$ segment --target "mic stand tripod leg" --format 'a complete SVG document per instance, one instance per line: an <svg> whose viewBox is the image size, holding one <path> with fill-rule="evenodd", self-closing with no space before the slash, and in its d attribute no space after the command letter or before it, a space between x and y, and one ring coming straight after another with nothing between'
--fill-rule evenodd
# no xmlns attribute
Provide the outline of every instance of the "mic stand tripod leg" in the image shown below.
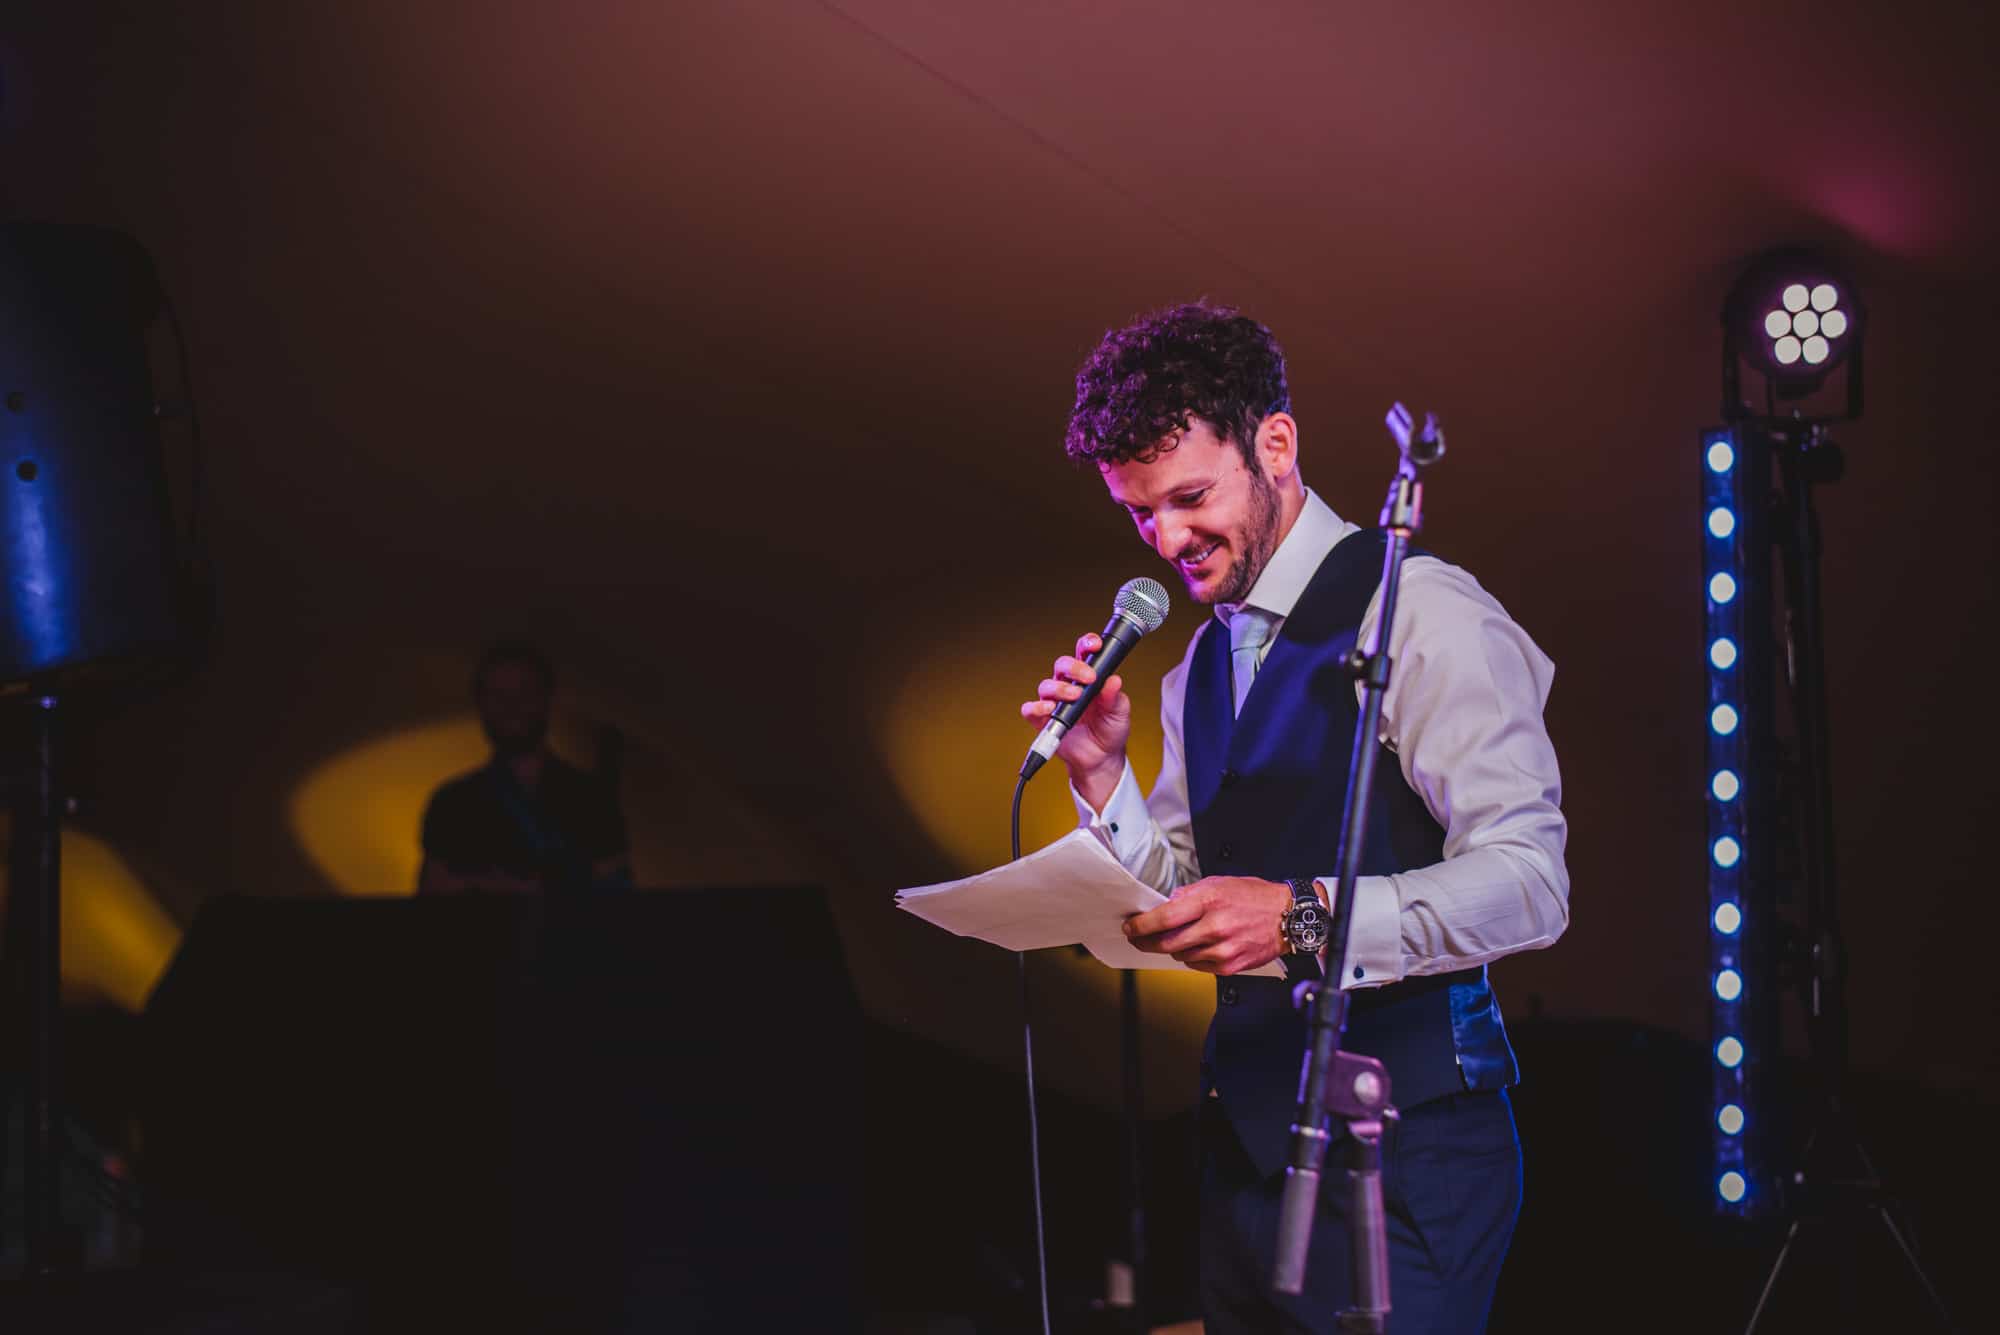
<svg viewBox="0 0 2000 1335"><path fill-rule="evenodd" d="M1381 1186L1381 1148L1386 1118L1355 1119L1348 1122L1347 1171L1349 1187L1349 1225L1354 1277L1354 1300L1352 1309L1339 1315L1343 1330L1359 1332L1382 1332L1390 1308L1389 1265L1386 1218ZM1388 1119L1394 1116L1393 1110L1384 1110Z"/></svg>
<svg viewBox="0 0 2000 1335"><path fill-rule="evenodd" d="M1293 1296L1303 1292L1312 1230L1317 1207L1323 1157L1331 1138L1326 1126L1329 1116L1340 1118L1346 1129L1346 1172L1349 1197L1348 1224L1353 1271L1352 1303L1336 1315L1341 1331L1383 1335L1391 1305L1387 1225L1381 1186L1381 1146L1385 1127L1396 1121L1386 1070L1376 1058L1333 1048L1339 1017L1328 1013L1344 1010L1338 988L1307 982L1295 989L1295 1004L1308 1011L1314 1039L1304 1074L1305 1096L1294 1132L1294 1163L1288 1166L1281 1204L1273 1289Z"/></svg>

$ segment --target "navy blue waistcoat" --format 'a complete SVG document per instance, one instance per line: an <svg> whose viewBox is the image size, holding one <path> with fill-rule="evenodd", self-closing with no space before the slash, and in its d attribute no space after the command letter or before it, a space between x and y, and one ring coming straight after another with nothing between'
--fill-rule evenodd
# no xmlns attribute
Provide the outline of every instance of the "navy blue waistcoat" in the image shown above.
<svg viewBox="0 0 2000 1335"><path fill-rule="evenodd" d="M1358 703L1345 663L1379 579L1385 540L1380 530L1363 530L1338 543L1321 565L1272 642L1239 718L1233 711L1228 637L1212 623L1199 634L1186 679L1184 733L1188 788L1197 856L1202 874L1269 878L1326 877L1335 871ZM1467 1089L1499 1089L1515 1083L1518 1071L1485 970L1482 966L1353 991L1343 1047L1382 1059L1390 1075L1394 1105L1405 1108ZM1218 1090L1223 1109L1261 1174L1276 1174L1287 1160L1307 1030L1290 1003L1290 984L1270 977L1218 978L1218 1003L1204 1049L1202 1093ZM1363 875L1385 875L1441 861L1444 832L1403 777L1396 757L1384 747L1378 756L1361 863Z"/></svg>

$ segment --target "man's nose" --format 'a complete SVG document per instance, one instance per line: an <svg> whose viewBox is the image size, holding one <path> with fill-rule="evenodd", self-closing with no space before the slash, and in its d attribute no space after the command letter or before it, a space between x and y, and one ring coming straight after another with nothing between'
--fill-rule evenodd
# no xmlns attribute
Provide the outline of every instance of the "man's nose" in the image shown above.
<svg viewBox="0 0 2000 1335"><path fill-rule="evenodd" d="M1171 519L1160 518L1155 521L1154 544L1159 555L1170 562L1187 546L1188 530L1184 523Z"/></svg>

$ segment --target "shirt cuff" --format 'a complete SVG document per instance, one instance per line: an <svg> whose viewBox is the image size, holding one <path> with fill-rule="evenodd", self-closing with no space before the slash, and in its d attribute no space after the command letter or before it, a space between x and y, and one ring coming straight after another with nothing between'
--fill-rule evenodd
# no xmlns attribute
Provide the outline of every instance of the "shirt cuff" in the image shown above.
<svg viewBox="0 0 2000 1335"><path fill-rule="evenodd" d="M1340 981L1343 990L1381 986L1398 981L1403 975L1399 898L1392 878L1384 876L1357 877L1350 924L1345 973ZM1337 875L1317 877L1331 898L1338 881Z"/></svg>
<svg viewBox="0 0 2000 1335"><path fill-rule="evenodd" d="M1108 838L1113 854L1122 864L1130 866L1143 857L1147 849L1147 834L1151 821L1151 815L1128 759L1117 785L1101 813L1094 811L1072 785L1070 791L1082 827L1101 829Z"/></svg>

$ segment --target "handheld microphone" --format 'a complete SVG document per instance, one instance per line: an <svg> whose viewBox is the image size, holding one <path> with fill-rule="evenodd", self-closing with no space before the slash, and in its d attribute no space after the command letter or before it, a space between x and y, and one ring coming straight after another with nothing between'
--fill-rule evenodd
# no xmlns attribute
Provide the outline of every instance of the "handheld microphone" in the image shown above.
<svg viewBox="0 0 2000 1335"><path fill-rule="evenodd" d="M1102 633L1100 649L1084 661L1098 671L1094 680L1085 685L1079 699L1060 703L1029 750L1019 775L1024 782L1054 755L1065 733L1080 718L1099 692L1105 679L1112 674L1141 637L1162 625L1170 610L1166 589L1154 579L1141 577L1125 582L1115 598L1113 615Z"/></svg>

